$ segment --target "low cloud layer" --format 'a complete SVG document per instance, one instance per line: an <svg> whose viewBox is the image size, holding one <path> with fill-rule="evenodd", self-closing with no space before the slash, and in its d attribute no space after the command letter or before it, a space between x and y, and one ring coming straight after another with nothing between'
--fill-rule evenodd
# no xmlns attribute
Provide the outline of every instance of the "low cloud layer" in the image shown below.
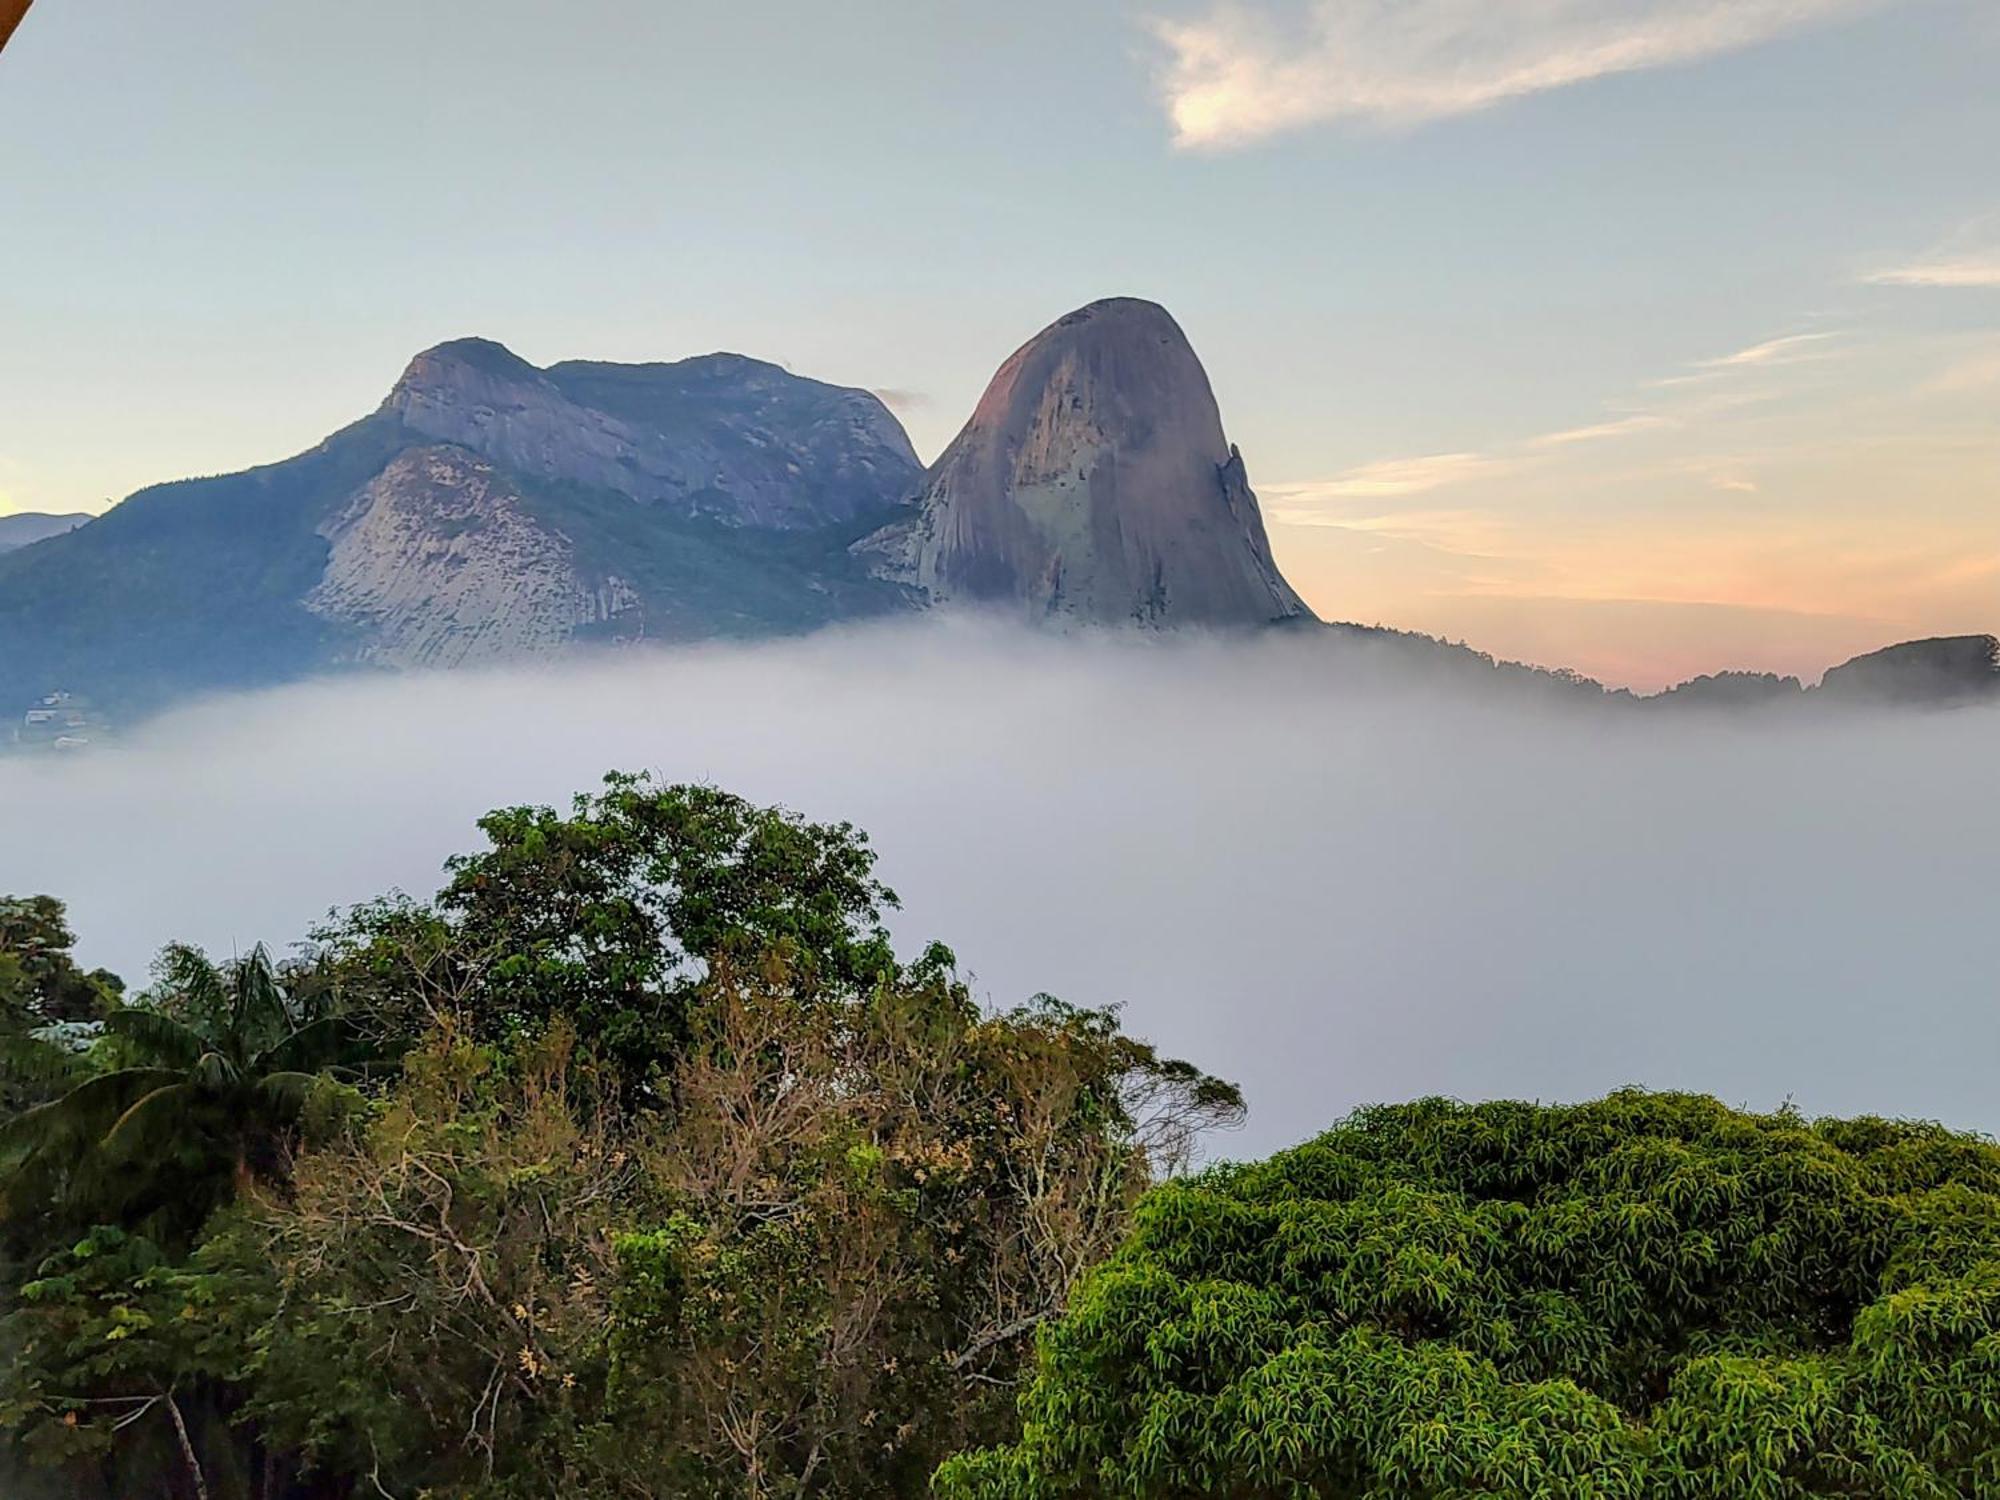
<svg viewBox="0 0 2000 1500"><path fill-rule="evenodd" d="M1345 121L1404 126L1470 113L1499 103L1612 75L1686 63L1765 42L1814 23L1866 8L1871 0L1305 0L1220 4L1199 21L1159 21L1153 29L1171 54L1163 89L1177 144L1193 148L1228 148L1311 125Z"/></svg>
<svg viewBox="0 0 2000 1500"><path fill-rule="evenodd" d="M1123 1002L1134 1029L1245 1084L1253 1116L1222 1152L1257 1153L1314 1131L1358 1103L1431 1093L1578 1099L1627 1083L1698 1089L1755 1106L1928 1115L1973 1128L2000 1128L1990 1069L2000 1045L2000 960L1992 940L2000 866L2000 802L1990 791L2000 712L1736 722L1538 708L1401 685L1392 667L1317 638L1230 645L1052 641L937 625L834 634L803 642L609 658L580 668L328 683L210 702L156 722L119 749L65 762L0 760L0 891L49 891L69 899L87 959L141 977L149 954L171 937L231 949L292 942L324 910L398 887L428 894L446 854L475 845L474 817L502 802L563 800L610 768L651 768L867 827L906 906L894 924L905 947L942 937L996 1005L1045 989L1081 1003Z"/></svg>

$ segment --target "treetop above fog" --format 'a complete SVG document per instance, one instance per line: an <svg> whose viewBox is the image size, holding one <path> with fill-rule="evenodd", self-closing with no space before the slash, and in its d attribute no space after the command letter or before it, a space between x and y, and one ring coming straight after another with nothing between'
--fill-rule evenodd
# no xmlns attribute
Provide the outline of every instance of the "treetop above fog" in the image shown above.
<svg viewBox="0 0 2000 1500"><path fill-rule="evenodd" d="M874 875L875 856L865 835L848 823L818 824L782 808L760 807L711 786L663 784L648 775L613 773L599 792L577 795L567 813L543 805L500 808L478 821L489 847L448 861L448 882L430 905L395 898L361 906L318 935L317 965L353 1006L374 1012L460 1011L491 1041L529 1034L560 1015L629 1083L668 1062L686 1035L688 1010L713 958L778 956L805 987L861 989L897 968L881 916L897 899ZM418 1019L398 1013L389 1024L412 1028Z"/></svg>

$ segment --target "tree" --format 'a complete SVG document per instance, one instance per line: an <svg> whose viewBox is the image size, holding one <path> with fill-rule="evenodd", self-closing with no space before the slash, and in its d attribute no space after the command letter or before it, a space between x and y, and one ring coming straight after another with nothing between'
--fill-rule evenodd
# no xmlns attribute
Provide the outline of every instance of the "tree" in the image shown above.
<svg viewBox="0 0 2000 1500"><path fill-rule="evenodd" d="M227 1314L252 1283L199 1266L178 1263L147 1239L102 1226L48 1257L0 1318L0 1430L8 1433L12 1454L0 1449L0 1483L11 1500L76 1500L144 1495L184 1500L263 1500L281 1493L266 1483L279 1473L277 1460L234 1429L248 1347L234 1333Z"/></svg>
<svg viewBox="0 0 2000 1500"><path fill-rule="evenodd" d="M71 952L75 943L64 904L51 896L40 895L27 897L0 897L0 1017L13 1029L99 1019L116 1004L124 986L117 976L101 969L86 973L77 966Z"/></svg>
<svg viewBox="0 0 2000 1500"><path fill-rule="evenodd" d="M319 933L319 965L358 1010L376 1014L388 1028L415 1034L448 1012L482 1041L506 1044L563 1016L624 1089L637 1088L672 1058L686 1034L686 1014L713 956L781 950L816 983L864 985L895 965L881 917L897 900L876 878L866 837L849 824L821 824L705 786L663 785L648 776L613 773L597 794L579 794L566 816L546 806L497 809L479 821L490 847L449 861L449 881L430 905L395 899L363 906Z"/></svg>
<svg viewBox="0 0 2000 1500"><path fill-rule="evenodd" d="M75 942L63 903L50 896L0 897L0 1123L64 1093L90 1071L78 1054L98 1031L100 1020L120 1003L123 982L105 969L84 973L70 954Z"/></svg>
<svg viewBox="0 0 2000 1500"><path fill-rule="evenodd" d="M612 1301L610 1431L647 1430L663 1438L638 1484L643 1493L780 1500L826 1493L856 1496L921 1496L939 1459L961 1446L1010 1432L1012 1399L1037 1326L1059 1312L1076 1277L1118 1241L1137 1196L1196 1130L1240 1115L1237 1091L1124 1035L1112 1015L1041 1000L1007 1015L984 1016L952 973L950 954L935 948L900 977L837 1005L798 985L782 963L717 969L694 1014L693 1043L671 1077L675 1122L641 1158L668 1212L659 1223L620 1235Z"/></svg>
<svg viewBox="0 0 2000 1500"><path fill-rule="evenodd" d="M1743 1114L1701 1097L1627 1092L1581 1107L1431 1102L1361 1111L1314 1142L1268 1160L1157 1187L1140 1207L1130 1239L1075 1294L1068 1317L1045 1330L1019 1442L952 1461L939 1478L949 1500L1037 1500L1089 1496L1461 1497L1482 1494L1562 1497L1867 1496L1911 1500L2000 1493L2000 1149L1932 1125Z"/></svg>
<svg viewBox="0 0 2000 1500"><path fill-rule="evenodd" d="M1012 1432L1012 1395L1038 1325L1059 1309L1075 1276L1116 1242L1156 1164L1147 1143L1181 1144L1188 1129L1234 1117L1236 1091L1123 1035L1108 1016L1043 1002L1006 1016L983 1015L936 950L864 991L809 982L775 951L754 965L719 958L688 1009L686 1042L650 1104L599 1087L574 1031L560 1018L537 1040L496 1047L445 1021L406 1059L405 1075L362 1137L302 1155L283 1198L251 1198L203 1248L203 1265L232 1264L251 1287L215 1317L266 1309L227 1340L258 1351L242 1415L263 1441L333 1472L366 1474L392 1492L461 1495L625 1494L676 1497L919 1496L947 1452Z"/></svg>
<svg viewBox="0 0 2000 1500"><path fill-rule="evenodd" d="M148 1229L169 1242L185 1241L245 1177L273 1180L282 1174L284 1153L324 1070L354 1075L377 1059L374 1050L361 1048L343 1017L314 1013L294 1000L264 948L219 967L191 947L173 946L161 957L158 985L144 1004L116 1011L104 1022L108 1042L124 1063L79 1082L59 1097L19 1114L0 1129L0 1201L10 1222L45 1218L76 1227L103 1222Z"/></svg>

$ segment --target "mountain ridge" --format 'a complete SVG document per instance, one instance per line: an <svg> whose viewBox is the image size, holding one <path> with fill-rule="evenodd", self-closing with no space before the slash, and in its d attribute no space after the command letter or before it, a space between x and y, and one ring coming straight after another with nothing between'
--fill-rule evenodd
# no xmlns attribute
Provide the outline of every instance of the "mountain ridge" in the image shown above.
<svg viewBox="0 0 2000 1500"><path fill-rule="evenodd" d="M578 644L761 637L929 609L980 609L1056 627L1320 631L1333 649L1370 643L1410 674L1590 699L1744 711L1797 702L1952 704L2000 698L2000 645L1984 635L1901 643L1830 669L1819 687L1764 674L1718 672L1649 698L1414 634L1317 620L1276 564L1241 452L1227 440L1213 390L1186 335L1158 303L1113 297L1058 318L1003 361L959 435L927 471L881 398L729 352L638 365L572 359L539 368L490 338L451 339L414 355L375 410L298 455L238 472L149 486L79 528L0 554L0 715L57 689L81 693L129 717L197 692L264 685L325 671L459 666L557 652Z"/></svg>

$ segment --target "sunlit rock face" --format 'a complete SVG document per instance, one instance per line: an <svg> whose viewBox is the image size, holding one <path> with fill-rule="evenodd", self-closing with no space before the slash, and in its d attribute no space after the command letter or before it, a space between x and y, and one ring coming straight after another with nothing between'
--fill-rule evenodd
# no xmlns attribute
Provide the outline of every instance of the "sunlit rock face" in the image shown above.
<svg viewBox="0 0 2000 1500"><path fill-rule="evenodd" d="M413 360L384 405L414 434L463 447L517 474L615 492L695 518L766 529L807 529L841 524L907 500L919 484L921 467L901 425L875 395L803 378L767 362L727 353L645 365L573 360L540 369L492 341L463 338L425 351Z"/></svg>
<svg viewBox="0 0 2000 1500"><path fill-rule="evenodd" d="M1227 441L1208 378L1182 330L1162 307L1134 298L1096 302L1061 319L1016 352L996 373L968 424L928 473L918 515L861 543L891 577L920 588L933 604L980 603L1018 608L1037 618L1101 624L1247 626L1312 616L1276 567L1241 457Z"/></svg>

